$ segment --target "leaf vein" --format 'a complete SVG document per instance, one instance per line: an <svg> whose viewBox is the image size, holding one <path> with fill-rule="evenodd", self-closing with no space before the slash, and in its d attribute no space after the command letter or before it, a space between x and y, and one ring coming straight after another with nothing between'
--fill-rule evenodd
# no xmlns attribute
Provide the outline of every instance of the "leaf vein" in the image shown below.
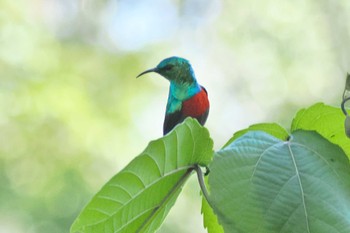
<svg viewBox="0 0 350 233"><path fill-rule="evenodd" d="M291 143L289 142L287 143L288 147L292 160L295 170L295 172L299 182L299 185L301 193L302 203L304 211L306 224L307 232L311 233L310 232L308 217L308 213L306 208L305 195L301 179L299 172L299 170L297 166L294 154L291 148Z"/></svg>
<svg viewBox="0 0 350 233"><path fill-rule="evenodd" d="M173 170L165 174L163 175L165 176L160 177L149 184L143 189L139 192L137 193L120 207L118 210L111 214L110 215L101 211L98 212L100 212L108 216L108 217L105 218L93 223L85 225L87 227L93 226L105 221L109 218L112 217L118 213L123 210L123 208L129 204L129 203L140 195L146 190L150 188L161 180L165 178L163 177L167 177L175 174L182 171L190 169L192 166L193 165L189 165L187 166L181 167ZM99 210L97 209L96 209L97 211ZM122 186L117 186L120 187ZM94 210L93 208L92 210Z"/></svg>

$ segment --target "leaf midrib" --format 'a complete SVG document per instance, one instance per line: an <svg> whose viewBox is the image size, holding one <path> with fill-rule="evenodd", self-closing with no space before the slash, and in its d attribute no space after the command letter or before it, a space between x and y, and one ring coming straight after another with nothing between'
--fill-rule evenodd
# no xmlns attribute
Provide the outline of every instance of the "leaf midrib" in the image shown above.
<svg viewBox="0 0 350 233"><path fill-rule="evenodd" d="M100 220L100 221L85 225L86 228L89 227L100 224L101 223L106 221L110 218L122 211L129 203L140 195L146 190L150 188L164 178L172 175L182 171L190 169L193 165L190 165L186 166L180 167L169 172L164 174L165 175L161 176L157 179L150 183L142 189L141 188L140 192L136 193L136 195L131 198L124 204L115 212L105 218ZM90 208L90 210L96 211L106 215L106 213L102 212L99 210L95 208ZM130 173L128 173L134 175L136 174ZM110 186L113 186L113 184L110 184ZM126 223L123 227L127 225Z"/></svg>
<svg viewBox="0 0 350 233"><path fill-rule="evenodd" d="M286 142L286 143L288 147L291 157L295 170L296 176L298 180L301 193L302 203L304 211L306 224L307 232L310 233L310 231L308 217L307 209L306 208L305 195L301 179L298 168L296 162L294 154L291 148L291 143L290 141Z"/></svg>
<svg viewBox="0 0 350 233"><path fill-rule="evenodd" d="M183 174L176 184L169 191L159 203L158 205L154 207L152 212L150 215L137 230L136 233L140 232L143 229L150 223L152 218L157 215L156 214L156 213L163 209L166 205L164 205L172 196L177 191L179 187L181 187L192 172L194 169L193 165L191 168L187 169L187 172Z"/></svg>

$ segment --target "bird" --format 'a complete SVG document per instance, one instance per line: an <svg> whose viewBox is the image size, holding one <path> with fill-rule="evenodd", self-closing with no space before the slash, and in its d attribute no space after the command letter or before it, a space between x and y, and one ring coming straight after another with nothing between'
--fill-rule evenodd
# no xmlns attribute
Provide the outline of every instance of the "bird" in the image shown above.
<svg viewBox="0 0 350 233"><path fill-rule="evenodd" d="M192 67L189 61L180 57L173 56L163 60L155 67L147 70L139 74L137 78L147 73L154 72L162 76L170 82L170 85L163 126L163 135L168 134L176 125L181 123L188 117L195 118L202 125L204 125L208 117L210 105L207 90L199 84L196 78Z"/></svg>

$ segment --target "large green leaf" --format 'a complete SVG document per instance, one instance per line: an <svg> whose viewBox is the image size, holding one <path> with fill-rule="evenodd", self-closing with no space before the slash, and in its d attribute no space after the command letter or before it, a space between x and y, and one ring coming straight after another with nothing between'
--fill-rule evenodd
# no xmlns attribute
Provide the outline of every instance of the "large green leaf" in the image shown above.
<svg viewBox="0 0 350 233"><path fill-rule="evenodd" d="M294 131L288 141L281 140L263 132L255 131L249 132L234 141L227 147L217 152L210 166L209 182L210 188L210 201L218 217L226 232L259 233L346 233L350 232L350 168L348 159L340 148L325 139L315 132L305 131Z"/></svg>
<svg viewBox="0 0 350 233"><path fill-rule="evenodd" d="M232 143L235 140L243 135L249 131L261 131L265 132L282 140L286 140L289 136L288 132L281 126L279 124L273 123L258 123L260 124L256 124L252 125L245 129L235 132L233 136L224 146L225 147Z"/></svg>
<svg viewBox="0 0 350 233"><path fill-rule="evenodd" d="M200 126L196 120L189 118L184 123L175 128L171 133L164 137L151 142L145 150L109 181L102 188L93 198L74 222L71 228L71 232L89 232L93 233L124 232L153 232L160 226L180 192L183 185L186 180L192 172L194 164L207 165L211 161L213 152L212 151L213 144L208 132L204 127Z"/></svg>
<svg viewBox="0 0 350 233"><path fill-rule="evenodd" d="M318 103L308 108L300 110L296 115L292 122L291 131L300 130L298 129L309 130L314 130L327 139L331 142L338 145L342 148L350 159L350 139L346 136L344 127L344 123L345 117L339 107L334 107L326 105L322 103Z"/></svg>
<svg viewBox="0 0 350 233"><path fill-rule="evenodd" d="M256 124L249 126L249 128L241 130L236 132L233 136L224 146L225 147L229 145L234 141L249 131L263 131L272 135L282 140L286 140L289 136L285 129L279 125L274 123L262 123L260 124ZM208 232L209 233L219 233L223 232L222 226L218 223L217 218L217 217L210 206L207 202L205 198L203 196L202 202L202 206L203 220L205 228L207 228Z"/></svg>

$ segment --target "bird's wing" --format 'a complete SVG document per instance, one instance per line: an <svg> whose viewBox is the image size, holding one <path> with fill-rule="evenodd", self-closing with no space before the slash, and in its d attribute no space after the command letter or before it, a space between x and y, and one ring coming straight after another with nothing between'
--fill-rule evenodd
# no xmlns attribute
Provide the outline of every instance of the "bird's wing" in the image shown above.
<svg viewBox="0 0 350 233"><path fill-rule="evenodd" d="M185 116L183 115L181 110L179 110L172 113L168 114L165 115L165 117L163 127L163 135L167 134L170 131L179 123L183 121L185 118Z"/></svg>

